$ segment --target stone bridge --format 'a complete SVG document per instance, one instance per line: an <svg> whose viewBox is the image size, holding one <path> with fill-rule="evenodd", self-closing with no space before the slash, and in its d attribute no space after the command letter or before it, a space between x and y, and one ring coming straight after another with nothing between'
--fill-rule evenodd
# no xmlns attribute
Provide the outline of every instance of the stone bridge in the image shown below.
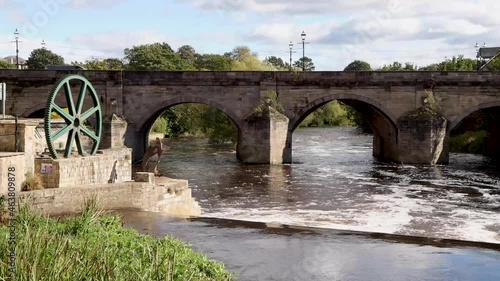
<svg viewBox="0 0 500 281"><path fill-rule="evenodd" d="M156 118L169 107L184 103L200 103L209 105L223 111L234 121L239 131L237 155L240 160L247 163L275 163L292 162L292 134L305 117L321 106L333 100L338 100L353 107L369 119L374 132L373 155L383 160L408 163L426 163L431 164L448 162L448 141L450 133L464 118L477 111L486 110L494 118L500 107L500 72L276 72L177 72L155 71L54 71L0 70L0 82L7 83L6 113L28 117L39 117L43 115L49 93L58 79L67 74L81 74L91 81L99 95L105 116L115 114L124 118L128 123L124 137L125 146L133 147L134 160L140 160L147 144L146 140L150 129ZM490 122L489 133L484 152L493 156L500 155L500 134L494 122ZM278 102L283 108L281 113L265 105L270 92L276 92ZM264 110L259 113L254 109L260 106ZM431 107L433 111L423 110ZM63 103L63 98L56 101Z"/></svg>

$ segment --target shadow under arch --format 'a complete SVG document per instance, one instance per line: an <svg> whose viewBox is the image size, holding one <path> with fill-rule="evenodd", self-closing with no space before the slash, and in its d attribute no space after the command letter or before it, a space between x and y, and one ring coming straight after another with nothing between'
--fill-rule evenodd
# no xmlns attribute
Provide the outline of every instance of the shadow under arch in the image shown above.
<svg viewBox="0 0 500 281"><path fill-rule="evenodd" d="M291 147L292 135L295 130L306 117L322 106L334 100L338 100L347 105L352 107L362 114L368 119L373 132L373 156L382 160L391 161L397 161L398 141L398 137L397 118L384 106L380 103L370 98L363 96L350 94L338 93L322 97L311 102L297 112L290 122L289 129L289 135L287 138L287 146Z"/></svg>
<svg viewBox="0 0 500 281"><path fill-rule="evenodd" d="M235 125L238 131L238 135L241 134L241 121L239 117L235 113L235 112L224 106L216 102L209 100L191 97L185 98L178 97L176 98L170 99L160 103L152 109L148 115L142 120L139 126L139 135L142 139L144 145L143 146L144 152L149 144L148 138L150 130L154 123L161 115L164 111L171 107L182 104L203 104L214 108L219 110L229 117Z"/></svg>
<svg viewBox="0 0 500 281"><path fill-rule="evenodd" d="M235 124L240 131L241 125L241 118L232 110L226 106L210 99L204 99L196 97L177 97L175 98L169 99L159 103L153 108L151 108L150 113L146 118L142 119L138 125L139 130L142 132L149 132L149 130L155 121L164 111L173 106L181 104L191 103L200 104L204 104L210 106L219 110L226 114Z"/></svg>
<svg viewBox="0 0 500 281"><path fill-rule="evenodd" d="M487 132L481 151L476 151L476 153L480 153L494 159L500 159L500 130L498 130L500 122L500 101L494 101L492 102L488 102L482 103L462 113L450 121L447 130L448 139L450 139L453 131L460 130L460 125L470 116L477 112L481 112L484 114L482 118L483 125L486 125L486 132Z"/></svg>
<svg viewBox="0 0 500 281"><path fill-rule="evenodd" d="M448 133L449 133L453 130L458 127L461 122L466 118L475 112L480 111L486 109L497 107L500 107L500 101L492 101L494 102L490 102L482 103L477 106L473 107L454 118L454 119L450 120L448 129Z"/></svg>
<svg viewBox="0 0 500 281"><path fill-rule="evenodd" d="M25 111L21 116L23 117L21 118L44 118L45 111L47 106L47 103L45 102L33 106ZM40 115L41 113L41 117L39 117Z"/></svg>
<svg viewBox="0 0 500 281"><path fill-rule="evenodd" d="M372 108L380 112L384 116L396 127L397 122L397 118L387 109L380 103L370 98L364 96L349 94L344 94L341 93L337 94L332 94L315 100L310 103L297 112L293 118L290 122L291 128L293 132L307 116L316 110L323 105L334 100L338 100L344 103L349 105L349 103L354 104L353 108L356 108L356 104L362 104L360 103L368 104ZM351 100L354 102L349 102Z"/></svg>

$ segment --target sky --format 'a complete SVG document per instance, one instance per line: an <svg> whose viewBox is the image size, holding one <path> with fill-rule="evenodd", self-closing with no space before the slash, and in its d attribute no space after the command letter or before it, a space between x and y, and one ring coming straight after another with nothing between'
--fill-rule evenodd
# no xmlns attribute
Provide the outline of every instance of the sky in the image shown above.
<svg viewBox="0 0 500 281"><path fill-rule="evenodd" d="M397 61L413 63L420 66L442 61L457 55L474 58L476 54L475 43L492 47L500 46L500 1L496 0L349 0L195 0L0 0L0 57L15 55L14 30L19 30L19 55L26 60L32 50L41 47L42 40L46 43L45 47L64 57L66 62L81 61L93 58L123 58L123 49L138 45L165 41L175 50L183 45L190 45L199 53L223 54L238 46L247 46L262 59L268 56L277 56L288 62L290 57L289 42L293 42L292 55L294 62L304 54L311 58L319 71L340 71L353 60L364 60L377 67ZM303 30L306 34L304 51L301 36Z"/></svg>

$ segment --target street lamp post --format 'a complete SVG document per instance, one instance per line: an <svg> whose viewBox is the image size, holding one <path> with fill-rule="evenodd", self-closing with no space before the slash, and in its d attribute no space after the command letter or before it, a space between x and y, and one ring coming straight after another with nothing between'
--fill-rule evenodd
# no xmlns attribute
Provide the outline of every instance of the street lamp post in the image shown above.
<svg viewBox="0 0 500 281"><path fill-rule="evenodd" d="M289 44L290 56L290 60L289 71L292 71L292 54L293 44L291 40Z"/></svg>
<svg viewBox="0 0 500 281"><path fill-rule="evenodd" d="M46 49L46 44L44 40L42 38L41 46L42 44L42 49Z"/></svg>
<svg viewBox="0 0 500 281"><path fill-rule="evenodd" d="M19 69L19 49L18 45L19 41L18 38L19 40L19 33L17 29L17 27L14 33L15 37L16 49L16 69Z"/></svg>
<svg viewBox="0 0 500 281"><path fill-rule="evenodd" d="M302 63L303 67L303 71L305 71L305 43L306 33L303 31L301 35L303 48L303 59Z"/></svg>
<svg viewBox="0 0 500 281"><path fill-rule="evenodd" d="M305 44L307 44L309 43L305 41L306 37L306 34L304 30L301 34L303 50L302 65L303 71L305 71Z"/></svg>

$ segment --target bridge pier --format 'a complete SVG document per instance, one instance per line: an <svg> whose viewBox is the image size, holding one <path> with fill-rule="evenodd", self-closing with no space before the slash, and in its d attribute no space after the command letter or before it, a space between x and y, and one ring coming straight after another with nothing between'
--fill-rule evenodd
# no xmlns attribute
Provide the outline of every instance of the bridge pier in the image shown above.
<svg viewBox="0 0 500 281"><path fill-rule="evenodd" d="M270 106L265 106L261 112L255 112L248 117L244 119L240 129L237 148L237 158L244 163L253 164L281 164L291 161L291 146L287 146L289 120L288 118Z"/></svg>
<svg viewBox="0 0 500 281"><path fill-rule="evenodd" d="M415 111L409 112L398 119L398 139L397 150L398 148L397 162L412 164L446 164L449 160L449 154L447 124L447 120L443 117L434 112L429 109L420 108Z"/></svg>

